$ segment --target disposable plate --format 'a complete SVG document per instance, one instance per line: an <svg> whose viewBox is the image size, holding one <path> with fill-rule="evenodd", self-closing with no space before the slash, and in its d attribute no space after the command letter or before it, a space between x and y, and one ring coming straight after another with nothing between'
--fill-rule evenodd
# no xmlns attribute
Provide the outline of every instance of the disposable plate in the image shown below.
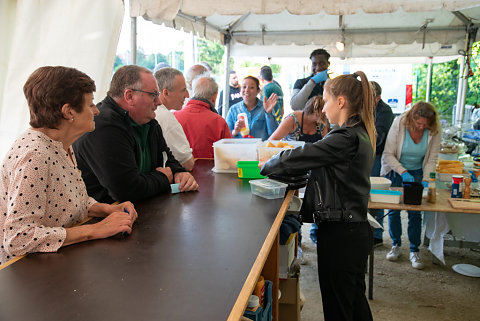
<svg viewBox="0 0 480 321"><path fill-rule="evenodd" d="M480 268L474 265L468 264L457 264L452 266L452 269L458 273L460 273L460 274L472 277L480 277Z"/></svg>

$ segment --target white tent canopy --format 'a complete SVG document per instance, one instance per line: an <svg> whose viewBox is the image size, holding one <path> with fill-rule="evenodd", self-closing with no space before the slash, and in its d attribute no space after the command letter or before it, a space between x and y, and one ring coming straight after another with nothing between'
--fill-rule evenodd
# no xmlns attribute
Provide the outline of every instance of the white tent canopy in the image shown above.
<svg viewBox="0 0 480 321"><path fill-rule="evenodd" d="M193 33L209 39L217 40L226 45L226 59L231 56L304 57L312 50L320 47L325 49L334 57L345 59L364 57L429 57L465 55L469 46L480 38L477 32L480 19L480 1L464 0L307 0L245 0L240 2L236 0L130 0L130 17L141 16L156 23ZM467 82L465 76L469 70L463 57L458 88L456 122L462 122ZM225 90L223 106L227 106L228 83L225 78ZM346 47L342 52L336 49L336 42L343 42ZM228 74L228 63L224 74Z"/></svg>
<svg viewBox="0 0 480 321"><path fill-rule="evenodd" d="M320 47L327 49L334 57L410 57L447 56L458 55L459 50L464 50L467 28L475 27L480 18L480 2L464 0L445 1L435 0L383 0L379 1L365 0L328 1L306 0L248 0L239 2L234 0L131 0L130 13L131 17L141 16L156 23L194 33L212 40L218 40L225 44L231 39L231 55L236 56L251 56L257 52L261 52L263 56L304 56L312 49ZM342 53L335 48L336 41L344 41L345 49Z"/></svg>

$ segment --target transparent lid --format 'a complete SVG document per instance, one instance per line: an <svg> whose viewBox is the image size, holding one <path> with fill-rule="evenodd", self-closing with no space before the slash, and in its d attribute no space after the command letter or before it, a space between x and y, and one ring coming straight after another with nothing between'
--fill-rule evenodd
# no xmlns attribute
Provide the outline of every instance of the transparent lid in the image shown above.
<svg viewBox="0 0 480 321"><path fill-rule="evenodd" d="M252 185L254 185L270 189L285 187L289 186L288 185L274 180L268 179L260 179L258 180L251 180L249 183Z"/></svg>

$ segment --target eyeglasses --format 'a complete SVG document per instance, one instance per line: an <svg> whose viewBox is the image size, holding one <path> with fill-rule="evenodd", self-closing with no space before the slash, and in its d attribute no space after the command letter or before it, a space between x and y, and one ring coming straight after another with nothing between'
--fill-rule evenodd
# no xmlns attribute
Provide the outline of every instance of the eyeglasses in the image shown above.
<svg viewBox="0 0 480 321"><path fill-rule="evenodd" d="M146 93L152 96L153 98L153 100L155 100L159 97L160 93L161 92L152 92L141 90L130 88L130 90L138 92L141 92Z"/></svg>

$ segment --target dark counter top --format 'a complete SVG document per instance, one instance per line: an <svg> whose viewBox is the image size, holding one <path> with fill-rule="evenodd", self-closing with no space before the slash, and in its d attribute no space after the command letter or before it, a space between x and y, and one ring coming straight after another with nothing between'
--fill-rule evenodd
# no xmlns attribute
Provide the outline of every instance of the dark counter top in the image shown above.
<svg viewBox="0 0 480 321"><path fill-rule="evenodd" d="M31 254L0 271L0 320L82 320L129 320L199 320L214 321L227 319L276 217L284 199L268 200L251 194L248 180L240 180L233 174L216 174L211 171L213 160L197 160L193 174L200 185L199 192L193 192L159 196L135 205L139 216L131 235L124 238L120 236L72 245L62 248L56 253Z"/></svg>

